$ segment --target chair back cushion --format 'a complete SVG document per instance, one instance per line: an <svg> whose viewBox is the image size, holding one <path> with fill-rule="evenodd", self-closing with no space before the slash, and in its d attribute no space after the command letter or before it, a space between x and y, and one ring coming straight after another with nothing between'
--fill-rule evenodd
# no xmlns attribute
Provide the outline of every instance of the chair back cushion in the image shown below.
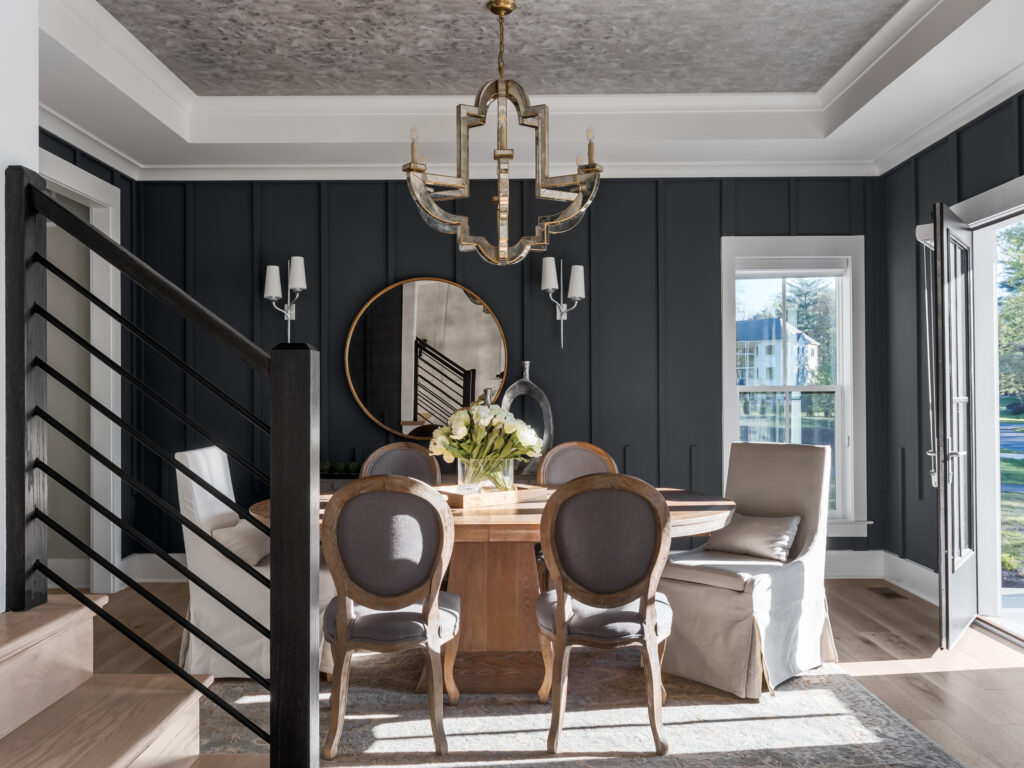
<svg viewBox="0 0 1024 768"><path fill-rule="evenodd" d="M180 470L177 470L177 481L180 511L188 519L199 526L207 533L219 528L234 526L239 520L238 514L197 484ZM207 448L175 453L175 458L224 495L234 501L234 497L227 454L215 445Z"/></svg>
<svg viewBox="0 0 1024 768"><path fill-rule="evenodd" d="M577 586L592 594L580 597L586 602L595 596L611 595L630 590L638 595L644 590L640 587L660 575L659 558L663 567L668 546L669 528L667 506L658 491L637 478L605 473L576 479L565 485L554 494L545 509L542 521L544 546L553 550L548 563L568 594L580 595Z"/></svg>
<svg viewBox="0 0 1024 768"><path fill-rule="evenodd" d="M749 516L734 511L727 526L710 534L703 549L707 550L744 555L784 562L788 559L800 521L800 516Z"/></svg>
<svg viewBox="0 0 1024 768"><path fill-rule="evenodd" d="M538 469L538 482L547 485L561 485L579 477L597 473L616 473L617 469L615 462L603 449L588 443L574 442L556 445L545 454Z"/></svg>
<svg viewBox="0 0 1024 768"><path fill-rule="evenodd" d="M357 587L374 596L391 597L403 594L415 589L429 580L444 537L437 510L424 498L410 494L389 490L378 490L360 494L346 501L339 511L337 530L338 551L348 577Z"/></svg>
<svg viewBox="0 0 1024 768"><path fill-rule="evenodd" d="M396 475L414 478L430 485L436 485L440 479L440 468L436 459L421 446L410 443L393 443L376 450L364 463L360 472L361 477L384 475Z"/></svg>
<svg viewBox="0 0 1024 768"><path fill-rule="evenodd" d="M772 443L734 443L731 448L726 496L736 503L736 511L747 516L800 517L800 523L790 551L790 558L802 556L812 544L824 546L827 522L830 462L830 449L826 446L803 445Z"/></svg>

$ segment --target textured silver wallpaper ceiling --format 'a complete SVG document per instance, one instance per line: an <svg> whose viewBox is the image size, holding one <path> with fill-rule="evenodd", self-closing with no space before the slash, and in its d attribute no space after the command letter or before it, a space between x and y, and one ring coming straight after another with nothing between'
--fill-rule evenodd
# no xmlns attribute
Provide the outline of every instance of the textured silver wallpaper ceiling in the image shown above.
<svg viewBox="0 0 1024 768"><path fill-rule="evenodd" d="M497 21L485 8L483 0L254 0L98 0L117 19L199 95L469 94L496 73ZM522 0L506 25L506 73L533 93L809 92L817 90L904 4L905 0Z"/></svg>

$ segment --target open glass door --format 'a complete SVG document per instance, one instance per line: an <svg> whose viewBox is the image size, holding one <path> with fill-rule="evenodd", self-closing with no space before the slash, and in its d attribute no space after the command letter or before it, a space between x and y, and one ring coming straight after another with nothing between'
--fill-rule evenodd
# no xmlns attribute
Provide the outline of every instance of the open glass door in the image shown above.
<svg viewBox="0 0 1024 768"><path fill-rule="evenodd" d="M978 609L978 588L974 475L973 356L973 328L972 233L946 205L936 204L934 212L934 248L925 249L924 275L926 344L928 353L931 481L938 490L940 598L940 648L950 649L976 617Z"/></svg>

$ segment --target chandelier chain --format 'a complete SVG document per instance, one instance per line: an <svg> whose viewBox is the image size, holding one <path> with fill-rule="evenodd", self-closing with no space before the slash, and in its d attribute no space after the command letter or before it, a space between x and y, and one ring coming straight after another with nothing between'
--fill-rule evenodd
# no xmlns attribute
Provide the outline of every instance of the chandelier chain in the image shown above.
<svg viewBox="0 0 1024 768"><path fill-rule="evenodd" d="M499 41L498 64L499 79L504 79L504 14L499 15Z"/></svg>

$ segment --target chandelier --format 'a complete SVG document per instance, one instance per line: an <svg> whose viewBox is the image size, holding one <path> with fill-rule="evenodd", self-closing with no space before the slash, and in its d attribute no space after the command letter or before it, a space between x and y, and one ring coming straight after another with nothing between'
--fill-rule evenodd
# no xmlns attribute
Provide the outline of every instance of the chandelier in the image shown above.
<svg viewBox="0 0 1024 768"><path fill-rule="evenodd" d="M479 90L473 104L457 107L457 176L428 173L425 158L418 155L416 128L411 131L411 161L403 165L410 192L425 222L438 231L457 236L459 250L479 253L486 261L500 265L514 264L523 260L531 250L546 251L551 235L569 231L582 219L596 195L602 167L595 162L593 131L587 130L588 154L586 163L578 157L576 174L548 177L548 109L546 105L531 105L524 89L516 82L504 77L504 19L516 6L515 0L489 0L486 7L499 18L498 79L487 82ZM497 167L497 244L493 244L485 237L471 233L468 217L454 214L440 207L439 202L467 198L469 194L469 129L485 125L489 106L497 100L497 146L493 154ZM567 204L557 213L539 216L532 234L525 234L514 244L509 243L510 164L514 154L507 141L507 116L509 101L515 107L520 124L535 131L535 163L536 197L544 200L563 201Z"/></svg>

